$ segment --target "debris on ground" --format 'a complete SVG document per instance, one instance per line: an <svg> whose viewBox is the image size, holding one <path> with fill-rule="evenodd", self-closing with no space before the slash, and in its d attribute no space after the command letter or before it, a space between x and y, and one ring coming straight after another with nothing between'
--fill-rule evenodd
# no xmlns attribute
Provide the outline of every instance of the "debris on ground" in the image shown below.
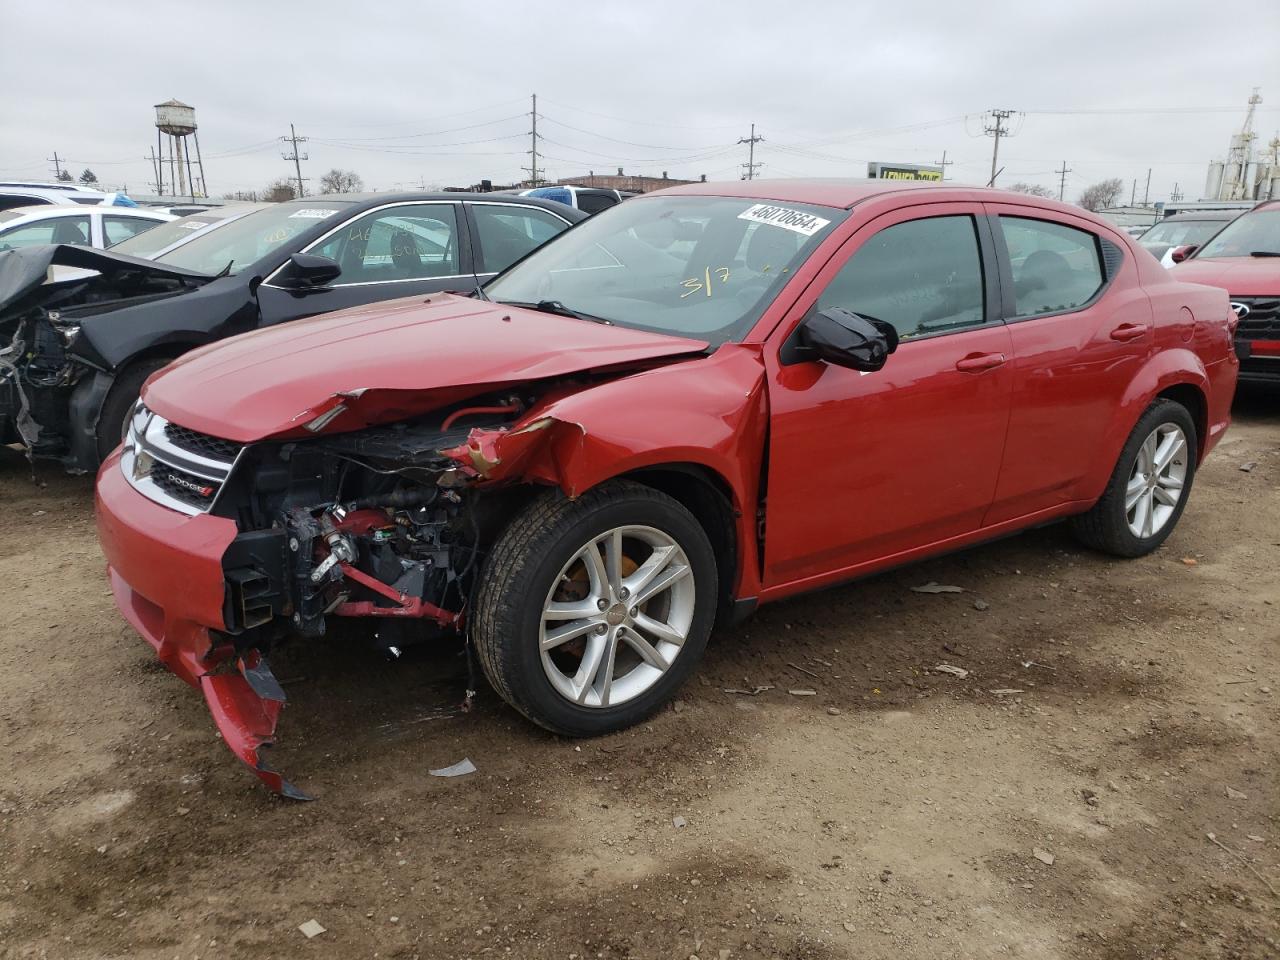
<svg viewBox="0 0 1280 960"><path fill-rule="evenodd" d="M800 697L816 696L816 691L811 689L802 688L800 689L792 689L788 690L788 693L793 696L802 696Z"/></svg>
<svg viewBox="0 0 1280 960"><path fill-rule="evenodd" d="M929 594L956 593L964 593L964 588L954 585L940 584L935 581L929 581L928 583L918 586L914 586L910 588L913 592Z"/></svg>
<svg viewBox="0 0 1280 960"><path fill-rule="evenodd" d="M988 691L993 695L1000 696L1016 695L1025 692L1022 688L999 688Z"/></svg>
<svg viewBox="0 0 1280 960"><path fill-rule="evenodd" d="M1051 865L1055 862L1055 858L1053 854L1039 847L1033 847L1033 856L1041 862L1047 865Z"/></svg>
<svg viewBox="0 0 1280 960"><path fill-rule="evenodd" d="M949 664L944 663L938 665L933 668L933 672L949 674L963 680L969 675L969 671L963 668Z"/></svg>
<svg viewBox="0 0 1280 960"><path fill-rule="evenodd" d="M736 694L750 696L756 696L763 692L773 689L772 685L756 685L750 690L738 688L723 688L722 692L729 694Z"/></svg>
<svg viewBox="0 0 1280 960"><path fill-rule="evenodd" d="M1087 788L1083 788L1080 790L1082 797L1088 805L1094 806L1098 806L1099 802L1098 794L1094 790Z"/></svg>
<svg viewBox="0 0 1280 960"><path fill-rule="evenodd" d="M787 662L787 666L799 672L815 679L822 679L821 675L791 662Z"/></svg>
<svg viewBox="0 0 1280 960"><path fill-rule="evenodd" d="M311 939L326 932L326 929L314 919L311 919L298 926L299 931L302 932L307 939Z"/></svg>
<svg viewBox="0 0 1280 960"><path fill-rule="evenodd" d="M1187 566L1194 566L1198 564L1198 560L1194 558L1190 557L1183 557L1181 560L1182 563Z"/></svg>
<svg viewBox="0 0 1280 960"><path fill-rule="evenodd" d="M1249 461L1240 465L1239 470L1246 473L1251 472L1257 467L1257 461Z"/></svg>
<svg viewBox="0 0 1280 960"><path fill-rule="evenodd" d="M445 768L436 769L432 769L428 771L431 776L438 777L455 777L467 775L476 772L477 769L469 758L464 758L461 761Z"/></svg>
<svg viewBox="0 0 1280 960"><path fill-rule="evenodd" d="M842 924L847 933L855 933L856 929L855 925L850 922L846 921Z"/></svg>
<svg viewBox="0 0 1280 960"><path fill-rule="evenodd" d="M673 827L679 829L687 826L687 820L683 816L677 815L672 818Z"/></svg>
<svg viewBox="0 0 1280 960"><path fill-rule="evenodd" d="M832 716L840 716L842 711L838 708L833 706L827 708L827 713Z"/></svg>
<svg viewBox="0 0 1280 960"><path fill-rule="evenodd" d="M1248 799L1247 795L1240 791L1236 790L1229 786L1225 786L1225 794L1228 799L1235 800L1244 800Z"/></svg>
<svg viewBox="0 0 1280 960"><path fill-rule="evenodd" d="M979 598L974 600L973 605L974 610L984 611L989 609L990 605L987 601Z"/></svg>

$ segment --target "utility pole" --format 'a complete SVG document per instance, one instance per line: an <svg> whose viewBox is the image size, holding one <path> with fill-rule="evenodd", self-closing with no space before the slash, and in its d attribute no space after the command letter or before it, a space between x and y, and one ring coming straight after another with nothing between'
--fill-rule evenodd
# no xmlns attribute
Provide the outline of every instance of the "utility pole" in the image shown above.
<svg viewBox="0 0 1280 960"><path fill-rule="evenodd" d="M528 152L531 158L530 166L522 168L530 173L530 181L533 188L539 185L538 144L537 120L538 116L536 103L537 99L536 93L531 95L531 148Z"/></svg>
<svg viewBox="0 0 1280 960"><path fill-rule="evenodd" d="M994 137L991 171L991 177L987 186L993 187L997 176L998 149L1001 137L1010 135L1010 131L1004 124L1016 111L1005 109L994 109L988 112L994 122L984 127L984 134Z"/></svg>
<svg viewBox="0 0 1280 960"><path fill-rule="evenodd" d="M156 192L157 196L162 195L163 187L161 180L161 168L160 164L162 158L158 156L153 148L149 148L149 156L147 159L151 161L153 166L153 172L156 178L152 185Z"/></svg>
<svg viewBox="0 0 1280 960"><path fill-rule="evenodd" d="M1134 177L1133 184L1131 194L1131 198L1130 207L1134 206L1136 203L1136 184L1137 180Z"/></svg>
<svg viewBox="0 0 1280 960"><path fill-rule="evenodd" d="M1176 203L1182 200L1182 194L1179 187L1179 183L1175 182L1170 197L1170 201Z"/></svg>
<svg viewBox="0 0 1280 960"><path fill-rule="evenodd" d="M300 154L298 150L298 144L307 142L307 138L298 136L292 122L290 126L291 133L289 137L280 137L281 142L291 143L293 148L292 154L282 154L282 158L288 161L293 161L295 165L297 189L297 196L300 198L304 196L304 189L303 185L304 179L301 175L300 161L310 159L308 154Z"/></svg>
<svg viewBox="0 0 1280 960"><path fill-rule="evenodd" d="M944 149L941 161L936 161L937 165L941 167L941 181L947 181L946 169L949 165L953 165L954 161L947 160L947 151Z"/></svg>
<svg viewBox="0 0 1280 960"><path fill-rule="evenodd" d="M55 175L58 180L61 180L62 172L60 159L55 151L52 158L48 158L48 162L52 162L54 165L54 169Z"/></svg>
<svg viewBox="0 0 1280 960"><path fill-rule="evenodd" d="M1056 172L1060 175L1060 183L1059 200L1063 202L1065 193L1065 183L1066 175L1073 171L1066 166L1066 161L1064 160L1062 168Z"/></svg>
<svg viewBox="0 0 1280 960"><path fill-rule="evenodd" d="M1144 202L1143 206L1149 205L1149 191L1152 172L1152 168L1149 168L1144 191Z"/></svg>
<svg viewBox="0 0 1280 960"><path fill-rule="evenodd" d="M763 165L754 161L754 147L756 143L763 142L764 138L756 135L754 122L751 126L751 134L749 138L740 138L737 144L747 144L749 147L749 161L741 166L747 171L745 175L742 179L753 180L756 168Z"/></svg>

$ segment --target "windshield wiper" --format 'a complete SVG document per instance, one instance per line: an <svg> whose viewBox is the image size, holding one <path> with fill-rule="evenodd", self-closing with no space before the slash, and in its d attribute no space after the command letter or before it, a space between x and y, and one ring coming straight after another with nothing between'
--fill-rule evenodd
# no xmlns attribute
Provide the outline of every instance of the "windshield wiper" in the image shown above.
<svg viewBox="0 0 1280 960"><path fill-rule="evenodd" d="M1267 257L1280 257L1280 251L1252 251L1249 256L1258 258Z"/></svg>
<svg viewBox="0 0 1280 960"><path fill-rule="evenodd" d="M530 302L496 301L502 304L516 306L536 310L541 312L609 325L613 322L605 318L579 312L568 307L559 300L546 299L534 303Z"/></svg>

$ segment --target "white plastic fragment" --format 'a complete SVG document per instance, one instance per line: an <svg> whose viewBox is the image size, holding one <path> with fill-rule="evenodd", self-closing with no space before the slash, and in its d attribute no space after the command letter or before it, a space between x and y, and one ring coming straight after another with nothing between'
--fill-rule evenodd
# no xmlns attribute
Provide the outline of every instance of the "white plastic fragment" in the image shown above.
<svg viewBox="0 0 1280 960"><path fill-rule="evenodd" d="M940 584L935 581L931 581L919 586L914 586L910 588L913 592L929 594L956 593L964 593L964 588L953 585Z"/></svg>
<svg viewBox="0 0 1280 960"><path fill-rule="evenodd" d="M949 664L944 663L938 665L933 668L934 672L949 674L960 679L966 678L970 674L968 670Z"/></svg>
<svg viewBox="0 0 1280 960"><path fill-rule="evenodd" d="M433 769L428 771L431 776L440 777L455 777L467 775L476 772L477 769L469 758L462 758L464 759L448 767L437 769Z"/></svg>
<svg viewBox="0 0 1280 960"><path fill-rule="evenodd" d="M299 931L303 933L306 938L310 939L326 932L326 929L314 919L305 922L298 927Z"/></svg>
<svg viewBox="0 0 1280 960"><path fill-rule="evenodd" d="M1047 865L1051 865L1055 862L1055 858L1053 854L1036 846L1033 850L1033 856L1041 862Z"/></svg>

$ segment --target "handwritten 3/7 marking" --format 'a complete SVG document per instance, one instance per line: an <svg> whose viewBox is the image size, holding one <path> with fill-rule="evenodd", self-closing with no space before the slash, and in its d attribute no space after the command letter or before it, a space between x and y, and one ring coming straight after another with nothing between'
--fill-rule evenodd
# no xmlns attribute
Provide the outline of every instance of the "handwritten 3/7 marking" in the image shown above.
<svg viewBox="0 0 1280 960"><path fill-rule="evenodd" d="M727 283L730 275L729 267L718 267L713 270L709 267L704 270L704 277L693 277L682 281L680 285L689 291L681 295L681 300L704 290L707 297L712 297L713 274L718 278L721 284Z"/></svg>

